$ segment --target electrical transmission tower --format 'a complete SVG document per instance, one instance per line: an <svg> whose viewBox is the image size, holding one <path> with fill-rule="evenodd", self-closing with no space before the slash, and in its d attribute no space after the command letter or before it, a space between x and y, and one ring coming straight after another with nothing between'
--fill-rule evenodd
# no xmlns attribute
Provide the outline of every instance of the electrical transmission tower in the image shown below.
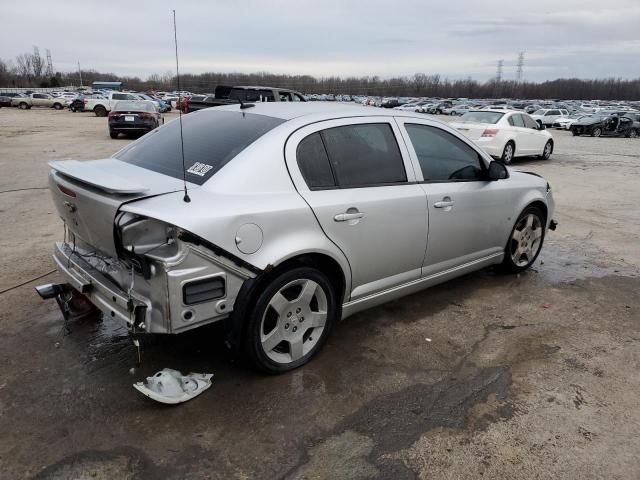
<svg viewBox="0 0 640 480"><path fill-rule="evenodd" d="M518 57L517 68L516 79L517 83L521 83L523 79L523 71L524 61L525 51L520 51Z"/></svg>
<svg viewBox="0 0 640 480"><path fill-rule="evenodd" d="M499 83L502 81L503 72L504 60L500 59L497 63L496 82Z"/></svg>
<svg viewBox="0 0 640 480"><path fill-rule="evenodd" d="M47 61L46 74L47 77L52 77L54 73L53 71L53 67L51 53L49 49L46 49L46 57Z"/></svg>

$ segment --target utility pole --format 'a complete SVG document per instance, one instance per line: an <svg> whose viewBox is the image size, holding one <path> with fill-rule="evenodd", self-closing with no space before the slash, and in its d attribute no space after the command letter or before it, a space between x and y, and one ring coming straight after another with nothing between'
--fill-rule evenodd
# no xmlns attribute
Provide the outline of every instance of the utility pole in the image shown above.
<svg viewBox="0 0 640 480"><path fill-rule="evenodd" d="M524 61L525 51L521 51L518 56L517 69L516 80L519 85L522 82L523 78L523 71Z"/></svg>
<svg viewBox="0 0 640 480"><path fill-rule="evenodd" d="M83 86L82 75L80 64L79 60L78 63L78 67L80 83L80 87L82 87Z"/></svg>
<svg viewBox="0 0 640 480"><path fill-rule="evenodd" d="M53 77L54 73L53 71L53 67L51 53L49 49L46 49L47 65L46 72L46 76L49 78Z"/></svg>
<svg viewBox="0 0 640 480"><path fill-rule="evenodd" d="M500 59L497 63L497 68L495 80L494 97L497 98L500 96L501 92L501 85L503 73L504 60Z"/></svg>

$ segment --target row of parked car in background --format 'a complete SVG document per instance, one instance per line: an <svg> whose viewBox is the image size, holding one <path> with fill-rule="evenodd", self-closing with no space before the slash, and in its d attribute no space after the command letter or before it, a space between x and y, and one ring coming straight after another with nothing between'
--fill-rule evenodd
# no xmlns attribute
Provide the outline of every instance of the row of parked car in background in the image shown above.
<svg viewBox="0 0 640 480"><path fill-rule="evenodd" d="M154 105L156 113L164 113L176 108L187 113L214 106L228 105L232 103L325 101L347 102L434 115L464 116L478 111L499 112L519 112L524 114L522 123L533 120L540 129L553 128L571 131L575 135L638 137L640 133L640 102L569 101L547 100L476 99L460 98L454 99L321 94L304 94L289 89L259 86L227 86L219 85L211 93L197 94L186 91L148 91L144 92L85 89L37 92L27 90L0 92L0 106L11 106L26 110L36 106L60 110L67 108L74 112L89 111L100 117L107 117L119 101L130 107L132 102L148 102ZM517 156L520 152L516 150L512 155ZM163 122L159 116L157 124ZM519 118L508 116L504 118Z"/></svg>

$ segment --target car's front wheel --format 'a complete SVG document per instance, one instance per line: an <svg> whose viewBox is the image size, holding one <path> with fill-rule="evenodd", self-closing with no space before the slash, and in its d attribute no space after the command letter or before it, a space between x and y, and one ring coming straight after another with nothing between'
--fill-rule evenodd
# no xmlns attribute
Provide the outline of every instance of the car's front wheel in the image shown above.
<svg viewBox="0 0 640 480"><path fill-rule="evenodd" d="M314 268L306 267L297 267L275 276L257 296L250 310L244 337L245 350L253 363L257 368L268 373L279 373L291 370L305 364L314 356L324 343L338 315L338 298L327 276Z"/></svg>
<svg viewBox="0 0 640 480"><path fill-rule="evenodd" d="M632 129L626 134L627 138L636 138L638 135L638 133L636 129Z"/></svg>
<svg viewBox="0 0 640 480"><path fill-rule="evenodd" d="M527 269L533 264L540 252L542 247L545 235L545 216L539 208L535 207L528 207L521 214L515 224L511 233L505 249L505 257L503 262L503 266L507 271L518 273Z"/></svg>
<svg viewBox="0 0 640 480"><path fill-rule="evenodd" d="M591 132L591 136L594 137L600 137L602 133L602 129L598 127L595 127Z"/></svg>

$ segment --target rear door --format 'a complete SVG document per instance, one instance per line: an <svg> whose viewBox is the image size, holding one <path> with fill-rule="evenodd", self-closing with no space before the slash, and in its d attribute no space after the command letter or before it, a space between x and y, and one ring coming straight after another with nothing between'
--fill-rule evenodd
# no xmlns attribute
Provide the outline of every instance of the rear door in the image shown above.
<svg viewBox="0 0 640 480"><path fill-rule="evenodd" d="M419 278L427 241L427 208L425 192L415 182L415 177L406 147L402 141L398 141L399 129L391 117L368 117L334 120L314 124L299 130L290 137L285 148L287 165L297 189L312 209L325 234L342 250L349 262L352 272L352 286L351 299L357 299Z"/></svg>
<svg viewBox="0 0 640 480"><path fill-rule="evenodd" d="M512 189L507 182L486 180L485 173L488 162L474 146L448 131L438 123L413 118L400 120L418 179L427 196L429 212L428 243L422 274L428 276L493 256L502 255L513 220L512 209L518 194L517 189Z"/></svg>

